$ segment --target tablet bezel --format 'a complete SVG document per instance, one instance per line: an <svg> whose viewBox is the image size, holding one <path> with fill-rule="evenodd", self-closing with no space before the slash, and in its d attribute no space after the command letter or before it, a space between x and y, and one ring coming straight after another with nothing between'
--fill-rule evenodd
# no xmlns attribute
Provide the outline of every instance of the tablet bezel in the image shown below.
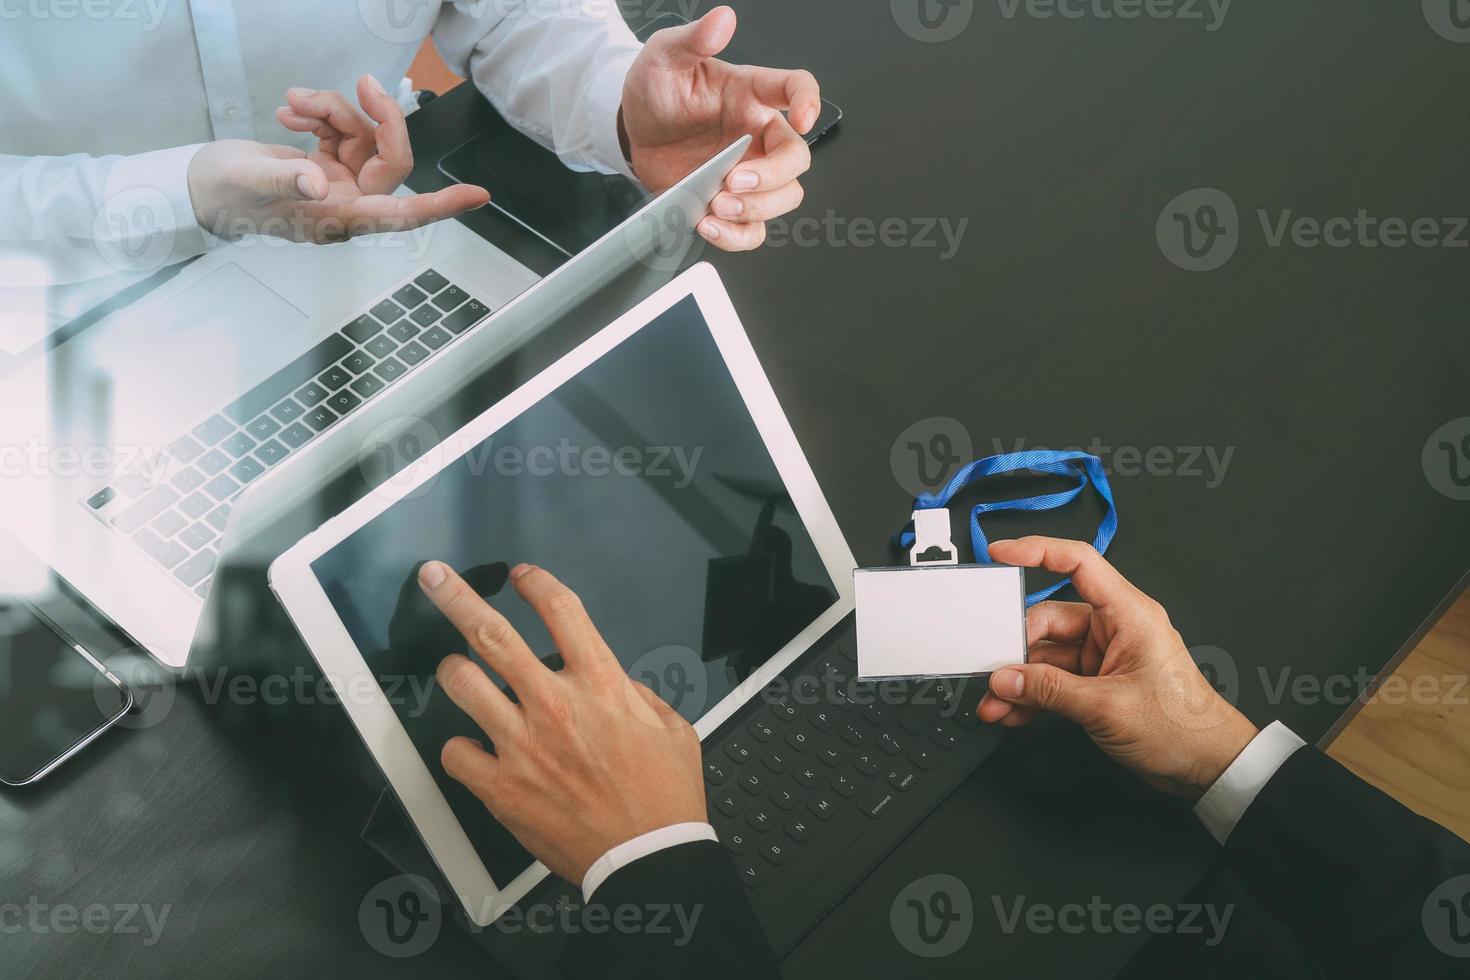
<svg viewBox="0 0 1470 980"><path fill-rule="evenodd" d="M268 582L338 696L430 854L473 924L488 926L550 874L538 861L502 887L495 882L468 838L310 566L318 558L429 481L553 391L682 300L692 295L838 594L836 602L697 721L695 729L703 740L854 609L852 572L856 564L834 516L713 266L700 262L458 430L420 460L411 479L384 483L311 533L269 565Z"/></svg>

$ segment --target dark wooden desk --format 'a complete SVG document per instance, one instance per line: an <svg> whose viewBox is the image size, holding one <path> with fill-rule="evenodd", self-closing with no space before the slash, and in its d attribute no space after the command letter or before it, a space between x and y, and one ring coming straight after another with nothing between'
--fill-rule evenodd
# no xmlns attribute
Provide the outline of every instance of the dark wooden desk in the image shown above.
<svg viewBox="0 0 1470 980"><path fill-rule="evenodd" d="M1236 4L1213 32L1206 21L1036 18L1009 4L974 4L970 27L948 44L921 44L899 30L887 4L798 4L745 0L740 44L775 64L807 64L849 113L841 132L819 147L802 216L822 222L816 242L715 260L860 561L878 561L909 503L889 463L899 434L935 416L958 420L979 454L1024 445L1109 446L1122 524L1112 560L1167 607L1187 640L1234 669L1237 702L1258 723L1280 717L1309 739L1322 736L1345 706L1330 697L1278 697L1279 680L1376 674L1470 565L1470 504L1436 492L1420 459L1432 431L1470 413L1470 279L1465 248L1272 245L1257 216L1445 218L1470 214L1463 169L1470 143L1455 97L1470 79L1470 47L1438 37L1415 4ZM0 795L0 900L169 905L161 941L145 948L137 935L4 934L5 971L129 975L485 974L480 950L451 932L406 965L383 958L362 939L357 906L387 871L357 838L380 781L337 710L213 705L190 683L161 725L110 739L35 792ZM785 963L789 976L1112 976L1139 947L1143 934L1004 931L995 903L1178 903L1215 853L1185 807L1157 799L1059 724L1015 738L900 847ZM918 961L893 938L889 905L913 878L942 871L962 878L975 900L974 932L961 954ZM1186 273L1167 260L1155 235L1161 212L1180 193L1204 186L1225 190L1240 212L1238 250L1218 271ZM474 130L467 88L428 107L413 123L425 183L433 156ZM929 219L970 220L958 250L868 244L858 222L892 219L911 237ZM1219 483L1185 465L1194 446L1232 454ZM476 224L499 241L510 232Z"/></svg>

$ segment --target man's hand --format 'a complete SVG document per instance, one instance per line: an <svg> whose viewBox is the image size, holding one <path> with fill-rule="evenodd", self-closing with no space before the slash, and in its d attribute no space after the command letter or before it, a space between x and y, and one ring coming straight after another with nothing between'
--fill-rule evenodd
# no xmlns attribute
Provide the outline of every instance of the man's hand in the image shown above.
<svg viewBox="0 0 1470 980"><path fill-rule="evenodd" d="M988 553L996 561L1068 574L1084 603L1045 601L1028 610L1029 664L997 669L976 712L980 720L1012 727L1025 725L1043 711L1052 711L1078 723L1109 756L1159 789L1192 798L1201 797L1258 733L1244 716L1221 697L1201 673L1162 607L1127 581L1090 546L1080 542L1037 537L992 543Z"/></svg>
<svg viewBox="0 0 1470 980"><path fill-rule="evenodd" d="M821 108L819 86L810 72L731 65L715 59L733 38L737 18L729 7L718 7L693 24L659 31L650 39L626 76L621 115L632 170L654 193L668 188L746 133L755 136L751 151L726 181L726 190L711 202L711 214L697 226L701 235L721 249L736 251L755 249L766 241L765 222L798 208L805 194L798 178L811 167L811 155L803 137L817 121Z"/></svg>
<svg viewBox="0 0 1470 980"><path fill-rule="evenodd" d="M488 191L471 185L455 185L430 194L401 197L391 196L412 170L413 162L403 110L372 76L366 74L358 82L359 109L339 93L292 88L287 94L288 105L276 109L278 121L293 131L314 133L320 141L317 150L309 155L294 147L224 139L205 146L194 157L188 171L189 190L200 226L225 239L257 234L318 243L338 242L362 235L405 230L448 218L488 203Z"/></svg>
<svg viewBox="0 0 1470 980"><path fill-rule="evenodd" d="M478 665L461 655L447 657L436 675L445 692L490 736L493 752L467 737L449 740L441 755L446 772L469 788L532 854L566 881L579 886L593 862L613 847L648 832L679 823L707 821L699 740L692 727L649 689L631 680L590 621L577 596L544 570L523 564L510 571L513 588L543 619L566 665L559 673L548 670L506 620L442 563L429 561L419 572L420 586L489 667L513 689L519 703L513 702Z"/></svg>

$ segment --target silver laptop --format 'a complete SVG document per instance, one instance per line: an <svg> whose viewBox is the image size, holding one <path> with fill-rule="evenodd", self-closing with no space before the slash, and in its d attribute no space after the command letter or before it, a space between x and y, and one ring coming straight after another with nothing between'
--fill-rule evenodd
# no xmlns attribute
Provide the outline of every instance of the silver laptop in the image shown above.
<svg viewBox="0 0 1470 980"><path fill-rule="evenodd" d="M2 442L32 449L0 492L0 521L162 664L184 667L235 505L247 488L258 498L320 480L352 461L371 434L411 419L464 385L564 311L639 263L656 274L676 272L697 239L693 230L751 140L739 140L544 280L457 222L325 248L253 238L210 253L141 299L69 337L5 378L0 398Z"/></svg>

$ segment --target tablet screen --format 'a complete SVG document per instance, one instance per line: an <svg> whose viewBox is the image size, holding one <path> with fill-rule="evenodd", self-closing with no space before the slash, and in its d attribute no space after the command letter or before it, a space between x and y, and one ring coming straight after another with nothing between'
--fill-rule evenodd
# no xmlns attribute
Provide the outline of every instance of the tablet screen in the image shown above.
<svg viewBox="0 0 1470 980"><path fill-rule="evenodd" d="M449 562L506 617L553 669L560 665L544 626L506 584L508 569L523 560L549 569L577 593L623 665L691 721L699 718L837 601L837 591L692 297L674 306L475 447L455 447L461 457L316 560L311 568L498 886L503 888L533 861L470 793L443 773L439 758L444 741L457 734L486 738L432 683L436 666L450 652L465 652L465 643L423 596L414 580L420 563L431 558Z"/></svg>

